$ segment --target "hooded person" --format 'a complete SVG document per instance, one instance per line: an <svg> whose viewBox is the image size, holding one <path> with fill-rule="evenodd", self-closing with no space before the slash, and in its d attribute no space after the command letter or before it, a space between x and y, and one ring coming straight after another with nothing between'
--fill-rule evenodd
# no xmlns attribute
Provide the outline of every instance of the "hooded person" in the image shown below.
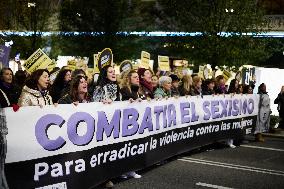
<svg viewBox="0 0 284 189"><path fill-rule="evenodd" d="M102 69L99 76L98 80L98 84L95 89L93 95L93 100L97 102L103 102L120 101L120 90L119 86L117 82L116 74L115 73L115 69L110 65L103 67Z"/></svg>
<svg viewBox="0 0 284 189"><path fill-rule="evenodd" d="M142 94L145 98L149 98L153 99L154 98L154 94L152 82L152 73L150 69L140 68L139 67L137 74L138 72L139 77L140 89L140 94Z"/></svg>

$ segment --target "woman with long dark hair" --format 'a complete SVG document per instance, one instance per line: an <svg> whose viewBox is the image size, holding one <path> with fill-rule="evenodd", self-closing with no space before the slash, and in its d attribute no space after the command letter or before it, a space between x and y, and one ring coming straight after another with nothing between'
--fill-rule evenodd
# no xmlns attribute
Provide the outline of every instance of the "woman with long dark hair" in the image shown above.
<svg viewBox="0 0 284 189"><path fill-rule="evenodd" d="M60 98L64 96L63 91L67 88L69 87L71 79L71 70L67 69L61 69L55 79L52 86L51 86L50 90L50 94L53 100L53 103L57 103Z"/></svg>
<svg viewBox="0 0 284 189"><path fill-rule="evenodd" d="M49 73L47 69L38 69L31 74L27 80L23 89L20 97L18 103L19 106L38 106L51 105L53 104L52 99L52 98L49 94L48 89L47 91L49 84Z"/></svg>
<svg viewBox="0 0 284 189"><path fill-rule="evenodd" d="M87 78L83 76L79 75L72 80L70 87L70 93L69 93L65 95L61 98L58 101L59 104L69 104L73 103L76 105L79 103L87 103L91 101L91 100L88 95L88 89Z"/></svg>
<svg viewBox="0 0 284 189"><path fill-rule="evenodd" d="M13 71L9 68L3 68L0 72L0 107L3 108L11 106L14 104L17 104L19 96L20 96L20 92L19 88L14 85L14 80Z"/></svg>
<svg viewBox="0 0 284 189"><path fill-rule="evenodd" d="M98 85L97 85L93 94L93 100L97 102L111 103L113 101L120 101L120 90L115 73L115 69L112 66L108 65L102 69L98 79Z"/></svg>
<svg viewBox="0 0 284 189"><path fill-rule="evenodd" d="M229 94L232 93L239 94L240 90L239 92L239 81L236 79L232 79L229 86L228 92Z"/></svg>

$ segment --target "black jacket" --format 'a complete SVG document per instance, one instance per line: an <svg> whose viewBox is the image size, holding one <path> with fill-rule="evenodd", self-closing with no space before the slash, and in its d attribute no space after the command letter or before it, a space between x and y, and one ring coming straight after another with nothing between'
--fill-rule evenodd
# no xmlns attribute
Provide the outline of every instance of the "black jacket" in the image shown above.
<svg viewBox="0 0 284 189"><path fill-rule="evenodd" d="M140 99L144 100L147 98L139 94L139 86L131 86L131 93L130 90L126 87L124 87L120 89L120 92L122 97L122 101L129 100L131 97L134 101L135 100L139 98L142 98Z"/></svg>
<svg viewBox="0 0 284 189"><path fill-rule="evenodd" d="M11 87L6 87L1 81L0 83L0 90L1 88L0 95L0 107L3 108L7 107L9 106L7 101L2 92L4 92L6 95L9 101L11 107L12 104L17 104L18 102L18 98L19 100L20 94L21 92L19 88L14 85L9 86Z"/></svg>
<svg viewBox="0 0 284 189"><path fill-rule="evenodd" d="M279 114L280 117L284 118L284 93L281 94L280 92L274 102L274 104L278 104L278 108Z"/></svg>
<svg viewBox="0 0 284 189"><path fill-rule="evenodd" d="M64 95L69 93L70 89L70 85L68 82L66 85L62 86L52 86L50 90L50 96L52 97L53 103L57 103L60 98L64 96Z"/></svg>

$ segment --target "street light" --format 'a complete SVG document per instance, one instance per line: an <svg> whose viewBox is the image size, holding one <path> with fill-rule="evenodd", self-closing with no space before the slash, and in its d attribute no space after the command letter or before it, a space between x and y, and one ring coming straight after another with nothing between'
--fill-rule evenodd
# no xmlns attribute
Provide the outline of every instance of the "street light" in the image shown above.
<svg viewBox="0 0 284 189"><path fill-rule="evenodd" d="M232 9L227 9L226 7L225 12L229 13L230 11L231 13L234 12L234 9L230 8Z"/></svg>
<svg viewBox="0 0 284 189"><path fill-rule="evenodd" d="M34 2L28 2L28 7L30 8L31 7L35 7L36 5L36 3Z"/></svg>

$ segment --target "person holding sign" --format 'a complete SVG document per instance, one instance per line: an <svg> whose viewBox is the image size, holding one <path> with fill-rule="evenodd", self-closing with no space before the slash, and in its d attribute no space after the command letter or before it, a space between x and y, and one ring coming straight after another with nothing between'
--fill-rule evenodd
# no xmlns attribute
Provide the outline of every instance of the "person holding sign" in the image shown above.
<svg viewBox="0 0 284 189"><path fill-rule="evenodd" d="M141 94L145 96L145 98L149 98L153 99L154 97L153 91L152 78L152 74L150 70L148 69L143 68L139 68L138 71L140 87L140 90Z"/></svg>
<svg viewBox="0 0 284 189"><path fill-rule="evenodd" d="M120 101L120 89L116 78L115 69L110 65L108 65L101 69L101 71L98 80L98 85L95 89L93 96L94 101L99 102L107 103L111 103L113 101Z"/></svg>
<svg viewBox="0 0 284 189"><path fill-rule="evenodd" d="M41 107L45 105L51 105L53 104L52 99L48 92L49 80L49 73L47 69L38 69L32 73L26 82L25 86L24 86L20 97L18 103L19 106L39 106Z"/></svg>
<svg viewBox="0 0 284 189"><path fill-rule="evenodd" d="M69 104L74 103L72 104L77 105L80 103L87 103L91 101L91 100L88 95L88 89L87 78L83 76L79 75L72 80L70 89L70 93L69 93L65 95L61 98L58 101L59 104Z"/></svg>

